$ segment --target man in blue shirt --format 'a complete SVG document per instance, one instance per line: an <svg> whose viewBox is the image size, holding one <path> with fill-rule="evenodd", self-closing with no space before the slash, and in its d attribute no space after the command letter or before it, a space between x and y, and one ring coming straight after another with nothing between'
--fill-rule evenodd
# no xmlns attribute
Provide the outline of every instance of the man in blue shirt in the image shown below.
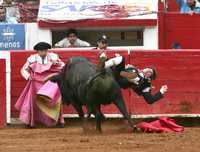
<svg viewBox="0 0 200 152"><path fill-rule="evenodd" d="M181 13L191 13L189 14L196 13L200 13L200 8L197 4L196 0L176 0L180 7L181 11Z"/></svg>

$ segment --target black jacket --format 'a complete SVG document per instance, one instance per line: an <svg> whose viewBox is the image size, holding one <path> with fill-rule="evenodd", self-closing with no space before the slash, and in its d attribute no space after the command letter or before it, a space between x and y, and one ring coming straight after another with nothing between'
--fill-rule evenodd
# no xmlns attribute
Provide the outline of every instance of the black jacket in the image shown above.
<svg viewBox="0 0 200 152"><path fill-rule="evenodd" d="M145 100L148 104L152 104L159 100L163 98L163 96L160 91L153 95L151 92L151 82L149 80L145 79L143 79L138 86L134 86L132 89L140 96L143 96Z"/></svg>
<svg viewBox="0 0 200 152"><path fill-rule="evenodd" d="M143 96L145 100L148 104L152 104L159 100L163 98L163 96L160 91L153 95L151 92L151 82L148 80L140 76L140 78L139 85L134 84L129 82L128 79L125 78L120 76L120 72L123 71L129 71L136 70L134 71L138 72L137 68L131 68L125 69L125 59L123 56L123 61L118 65L112 68L112 69L114 76L121 88L125 89L132 88L132 90L138 94L139 96ZM144 90L148 88L149 88L149 91L146 91ZM139 77L139 74L138 75Z"/></svg>

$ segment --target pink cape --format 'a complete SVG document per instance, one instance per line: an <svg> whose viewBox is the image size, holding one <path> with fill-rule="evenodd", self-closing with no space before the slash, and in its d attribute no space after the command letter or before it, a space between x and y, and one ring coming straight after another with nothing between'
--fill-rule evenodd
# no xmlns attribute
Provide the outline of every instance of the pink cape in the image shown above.
<svg viewBox="0 0 200 152"><path fill-rule="evenodd" d="M37 98L36 103L39 109L49 117L57 122L60 116L61 108L61 96L59 88L57 84L50 81L49 81L43 85L39 90L37 93Z"/></svg>
<svg viewBox="0 0 200 152"><path fill-rule="evenodd" d="M61 103L59 90L56 84L49 82L48 81L45 85L43 81L48 75L49 75L56 72L59 72L60 68L58 65L54 65L54 64L50 62L47 64L34 63L30 66L31 72L31 76L32 80L29 80L17 101L15 105L15 108L20 112L19 116L20 120L26 124L31 126L35 126L37 124L35 123L40 123L44 124L48 126L52 126L55 125L59 119L61 123L65 123L61 113ZM47 101L46 99L48 98L37 98L37 93L40 92L44 92L45 88L47 93L48 90L53 96L49 97ZM44 111L44 105L48 106L49 109L52 109L50 114L46 111ZM45 104L41 105L41 102L46 102ZM51 115L53 111L54 115ZM39 100L42 99L44 100Z"/></svg>
<svg viewBox="0 0 200 152"><path fill-rule="evenodd" d="M162 117L157 120L149 123L145 122L142 122L137 125L137 127L141 129L145 132L151 133L154 132L160 133L163 132L182 132L184 131L184 127L177 124L176 124L175 120L174 120L170 118L164 117Z"/></svg>

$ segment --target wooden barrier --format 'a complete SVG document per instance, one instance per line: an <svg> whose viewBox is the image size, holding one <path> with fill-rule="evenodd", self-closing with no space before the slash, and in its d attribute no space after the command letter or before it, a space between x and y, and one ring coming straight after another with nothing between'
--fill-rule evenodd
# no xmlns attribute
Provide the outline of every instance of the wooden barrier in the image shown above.
<svg viewBox="0 0 200 152"><path fill-rule="evenodd" d="M200 68L199 63L200 65L200 51L173 51L169 50L151 51L132 51L129 55L127 50L123 50L118 52L122 55L126 57L126 63L132 64L140 68L147 66L152 66L156 68L158 73L158 79L153 83L156 89L152 91L158 91L163 84L167 84L169 87L169 91L164 99L159 102L152 105L146 104L143 98L138 96L130 90L123 91L123 93L129 112L134 115L155 115L157 116L162 114L166 115L167 114L180 114L184 116L185 114L193 116L200 114L200 93L199 88L200 84L199 80L200 74L199 72ZM21 52L11 52L11 79L12 117L17 117L18 114L13 105L14 105L16 101L24 87L27 81L23 80L20 74L20 69L25 62L28 56L34 52ZM90 58L93 62L97 61L98 52L94 51L82 51L79 50L75 51L54 51L59 54L62 60L65 61L70 57L75 56L84 56ZM103 109L104 113L111 114L119 114L118 110L116 109L114 105L104 106ZM70 114L74 114L74 110L70 107L65 107L65 113ZM111 57L116 53L115 51L108 51L108 56Z"/></svg>
<svg viewBox="0 0 200 152"><path fill-rule="evenodd" d="M17 52L11 52L11 76L12 74L11 81L11 96L12 100L11 105L11 109L12 117L17 117L18 115L18 113L14 107L14 106L16 102L26 83L26 82L22 77L20 74L20 69L26 61L27 57L35 52L27 52L19 51ZM75 56L84 56L88 58L93 62L96 63L97 61L98 54L99 52L89 50L91 51L56 51L54 52L58 53L61 58L64 62L68 60L70 57ZM119 113L117 109L114 105L111 105L107 106L103 106L103 111L104 113L113 114ZM108 52L108 56L111 57L113 57L115 53L119 53L126 57L127 61L129 60L128 53L127 51L123 50L121 51L116 51ZM130 107L129 102L130 101L129 96L130 98L129 94L130 94L128 90L124 91L123 92L127 107ZM70 106L65 106L64 111L64 113L70 114L74 114L75 113L74 109Z"/></svg>
<svg viewBox="0 0 200 152"><path fill-rule="evenodd" d="M199 30L200 22L200 18L199 14L190 15L188 14L182 14L178 12L174 13L159 13L159 23L158 21L159 27L159 49L171 49L173 44L175 43L179 43L181 45L182 49L199 49L199 45L200 37L199 38L200 32L200 28Z"/></svg>
<svg viewBox="0 0 200 152"><path fill-rule="evenodd" d="M6 65L5 60L1 59L0 60L0 126L4 126L6 123Z"/></svg>
<svg viewBox="0 0 200 152"><path fill-rule="evenodd" d="M200 81L199 82L200 74L199 72L200 68L200 51L180 51L182 52L176 51L137 51L135 52L131 52L130 59L130 63L140 68L147 66L151 66L157 68L158 77L153 84L156 89L152 91L159 91L161 85L167 84L169 88L169 92L166 95L164 99L157 103L153 105L149 105L145 103L142 97L139 97L132 92L131 99L131 105L132 109L131 110L132 114L192 114L200 114L200 89L199 91Z"/></svg>

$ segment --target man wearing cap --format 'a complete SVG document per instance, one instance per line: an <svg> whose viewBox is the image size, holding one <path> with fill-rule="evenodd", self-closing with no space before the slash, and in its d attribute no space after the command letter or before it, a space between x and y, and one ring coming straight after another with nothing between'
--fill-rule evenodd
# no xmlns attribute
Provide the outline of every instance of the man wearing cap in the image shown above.
<svg viewBox="0 0 200 152"><path fill-rule="evenodd" d="M99 37L97 41L97 45L96 49L99 50L107 50L108 44L108 37L105 35L101 35L103 36Z"/></svg>
<svg viewBox="0 0 200 152"><path fill-rule="evenodd" d="M90 45L88 42L81 40L78 38L78 32L74 29L69 29L67 32L67 37L60 41L55 44L55 47L63 48L78 47L89 47Z"/></svg>
<svg viewBox="0 0 200 152"><path fill-rule="evenodd" d="M38 123L42 123L48 126L52 126L58 124L64 127L64 120L62 116L61 109L61 102L59 90L56 84L49 81L45 83L45 78L60 71L64 65L57 54L47 51L51 49L51 45L45 42L40 42L34 46L34 50L38 52L32 55L28 58L26 62L23 66L21 70L21 74L24 79L28 81L25 88L21 94L15 105L16 109L20 111L20 115L19 117L21 121L27 125L27 127L34 127ZM44 96L38 96L42 94Z"/></svg>
<svg viewBox="0 0 200 152"><path fill-rule="evenodd" d="M98 51L99 51L99 63L97 65L98 70L103 70L104 68L111 67L115 64L114 62L116 62L116 64L118 64L122 61L121 57L117 57L113 58L108 61L107 55L106 52L108 49L109 51L108 46L108 42L109 38L105 35L103 35L99 37L97 41L97 47L95 48L94 49Z"/></svg>
<svg viewBox="0 0 200 152"><path fill-rule="evenodd" d="M164 97L164 95L167 91L168 89L167 85L163 85L160 90L155 94L154 95L151 93L152 87L151 82L156 79L156 70L153 68L148 67L143 69L144 70L140 70L131 65L126 66L125 63L125 58L119 54L114 54L116 55L112 58L108 59L106 52L108 44L108 37L104 35L98 39L97 44L97 50L100 50L99 61L100 61L97 65L98 70L102 70L105 68L111 68L113 72L114 76L116 80L119 84L121 88L125 89L130 88L140 96L143 96L145 100L148 104L152 104L157 101Z"/></svg>

